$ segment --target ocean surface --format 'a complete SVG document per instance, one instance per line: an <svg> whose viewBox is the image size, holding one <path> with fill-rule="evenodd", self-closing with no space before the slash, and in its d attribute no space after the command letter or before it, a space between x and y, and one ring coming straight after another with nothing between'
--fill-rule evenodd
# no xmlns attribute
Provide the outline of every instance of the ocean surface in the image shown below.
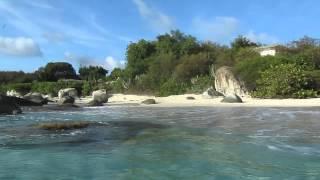
<svg viewBox="0 0 320 180"><path fill-rule="evenodd" d="M21 115L15 116L0 116L0 179L47 180L116 180L120 179L139 180L162 180L181 179L185 180L240 179L293 179L320 179L320 108L267 108L237 107L193 107L171 108L128 106L108 106L99 108L87 108L75 111L56 111L44 110L43 112L30 110ZM40 123L53 121L91 121L101 125L76 130L54 131L39 130L36 126Z"/></svg>

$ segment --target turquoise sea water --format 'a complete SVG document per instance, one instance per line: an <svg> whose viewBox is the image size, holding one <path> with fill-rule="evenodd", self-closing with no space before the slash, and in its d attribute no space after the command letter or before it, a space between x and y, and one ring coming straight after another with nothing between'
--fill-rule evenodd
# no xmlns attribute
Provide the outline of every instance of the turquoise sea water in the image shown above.
<svg viewBox="0 0 320 180"><path fill-rule="evenodd" d="M90 108L79 111L63 111L27 112L18 116L0 116L0 179L55 180L81 180L130 179L145 180L154 179L158 180L175 179L267 179L320 179L320 109L316 108L225 108L203 107L173 108L139 107L114 107ZM104 126L95 126L84 129L54 132L48 132L36 129L34 125L41 122L60 121L77 121L79 120L98 122Z"/></svg>

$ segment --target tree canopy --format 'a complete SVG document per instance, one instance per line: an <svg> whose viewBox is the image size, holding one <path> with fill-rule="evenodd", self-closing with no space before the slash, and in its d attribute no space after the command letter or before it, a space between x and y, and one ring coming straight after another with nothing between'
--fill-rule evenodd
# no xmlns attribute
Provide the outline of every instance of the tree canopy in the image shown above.
<svg viewBox="0 0 320 180"><path fill-rule="evenodd" d="M41 81L56 81L62 79L78 79L76 72L72 65L68 63L64 62L57 62L53 63L49 63L44 67L39 68L38 71L34 72L38 75L38 79Z"/></svg>
<svg viewBox="0 0 320 180"><path fill-rule="evenodd" d="M79 70L80 77L82 80L93 81L97 81L97 80L105 78L108 72L107 70L100 66L87 66L89 67L83 66L85 67L80 67Z"/></svg>

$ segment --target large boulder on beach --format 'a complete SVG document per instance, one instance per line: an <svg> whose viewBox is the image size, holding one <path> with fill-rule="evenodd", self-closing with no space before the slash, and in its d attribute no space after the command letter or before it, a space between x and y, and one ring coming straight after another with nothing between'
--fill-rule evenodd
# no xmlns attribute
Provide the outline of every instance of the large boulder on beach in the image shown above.
<svg viewBox="0 0 320 180"><path fill-rule="evenodd" d="M213 87L209 88L205 91L202 93L202 97L206 99L210 99L219 97L224 96L223 94L217 91L213 88L211 88Z"/></svg>
<svg viewBox="0 0 320 180"><path fill-rule="evenodd" d="M20 108L13 100L6 96L2 95L0 95L0 115L10 115L22 113L22 112Z"/></svg>
<svg viewBox="0 0 320 180"><path fill-rule="evenodd" d="M101 89L103 90L98 90L93 92L92 95L93 100L99 103L107 103L108 101L108 96L105 89Z"/></svg>
<svg viewBox="0 0 320 180"><path fill-rule="evenodd" d="M75 99L71 96L64 96L58 100L58 104L61 105L73 105L75 101Z"/></svg>
<svg viewBox="0 0 320 180"><path fill-rule="evenodd" d="M155 99L149 99L142 101L142 104L151 105L152 104L156 104L156 103Z"/></svg>
<svg viewBox="0 0 320 180"><path fill-rule="evenodd" d="M215 76L215 89L219 92L223 94L223 95L236 94L243 97L245 96L249 96L247 88L245 86L244 82L237 78L232 71L232 68L227 66L223 66L216 71Z"/></svg>
<svg viewBox="0 0 320 180"><path fill-rule="evenodd" d="M48 103L48 100L45 98L44 98L42 94L36 92L32 92L30 93L29 93L24 96L23 95L23 99L29 100L29 101L41 104L43 105Z"/></svg>
<svg viewBox="0 0 320 180"><path fill-rule="evenodd" d="M68 89L63 89L59 90L58 95L59 99L64 98L62 97L69 96L75 98L73 99L78 98L78 93L76 89L74 88L66 88Z"/></svg>
<svg viewBox="0 0 320 180"><path fill-rule="evenodd" d="M242 99L237 95L235 94L230 94L226 96L225 96L221 102L226 103L243 103Z"/></svg>

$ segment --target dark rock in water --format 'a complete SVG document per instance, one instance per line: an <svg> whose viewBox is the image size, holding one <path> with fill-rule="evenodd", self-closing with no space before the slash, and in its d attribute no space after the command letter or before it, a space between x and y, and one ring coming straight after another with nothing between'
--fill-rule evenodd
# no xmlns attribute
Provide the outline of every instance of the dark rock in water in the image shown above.
<svg viewBox="0 0 320 180"><path fill-rule="evenodd" d="M143 101L142 100L142 104L147 104L148 105L152 104L156 104L156 101L153 99L148 99Z"/></svg>
<svg viewBox="0 0 320 180"><path fill-rule="evenodd" d="M75 100L72 96L65 96L61 98L60 98L58 102L59 105L72 104L74 104Z"/></svg>
<svg viewBox="0 0 320 180"><path fill-rule="evenodd" d="M2 95L0 95L0 115L13 115L17 114L22 113L22 112L19 106L10 98L6 96Z"/></svg>
<svg viewBox="0 0 320 180"><path fill-rule="evenodd" d="M42 94L33 92L31 93L26 94L23 98L30 101L44 105L44 104L48 104L48 100L44 98L43 98Z"/></svg>
<svg viewBox="0 0 320 180"><path fill-rule="evenodd" d="M91 100L87 105L91 107L102 106L104 106L103 102L98 101L94 100Z"/></svg>
<svg viewBox="0 0 320 180"><path fill-rule="evenodd" d="M224 98L221 102L228 103L243 103L242 99L237 95L235 94L231 95L229 95L225 97Z"/></svg>
<svg viewBox="0 0 320 180"><path fill-rule="evenodd" d="M186 97L187 100L195 100L195 98L193 97Z"/></svg>
<svg viewBox="0 0 320 180"><path fill-rule="evenodd" d="M29 100L16 97L11 97L13 96L9 97L8 97L11 101L15 102L18 106L42 106L42 105L41 103L37 103Z"/></svg>

